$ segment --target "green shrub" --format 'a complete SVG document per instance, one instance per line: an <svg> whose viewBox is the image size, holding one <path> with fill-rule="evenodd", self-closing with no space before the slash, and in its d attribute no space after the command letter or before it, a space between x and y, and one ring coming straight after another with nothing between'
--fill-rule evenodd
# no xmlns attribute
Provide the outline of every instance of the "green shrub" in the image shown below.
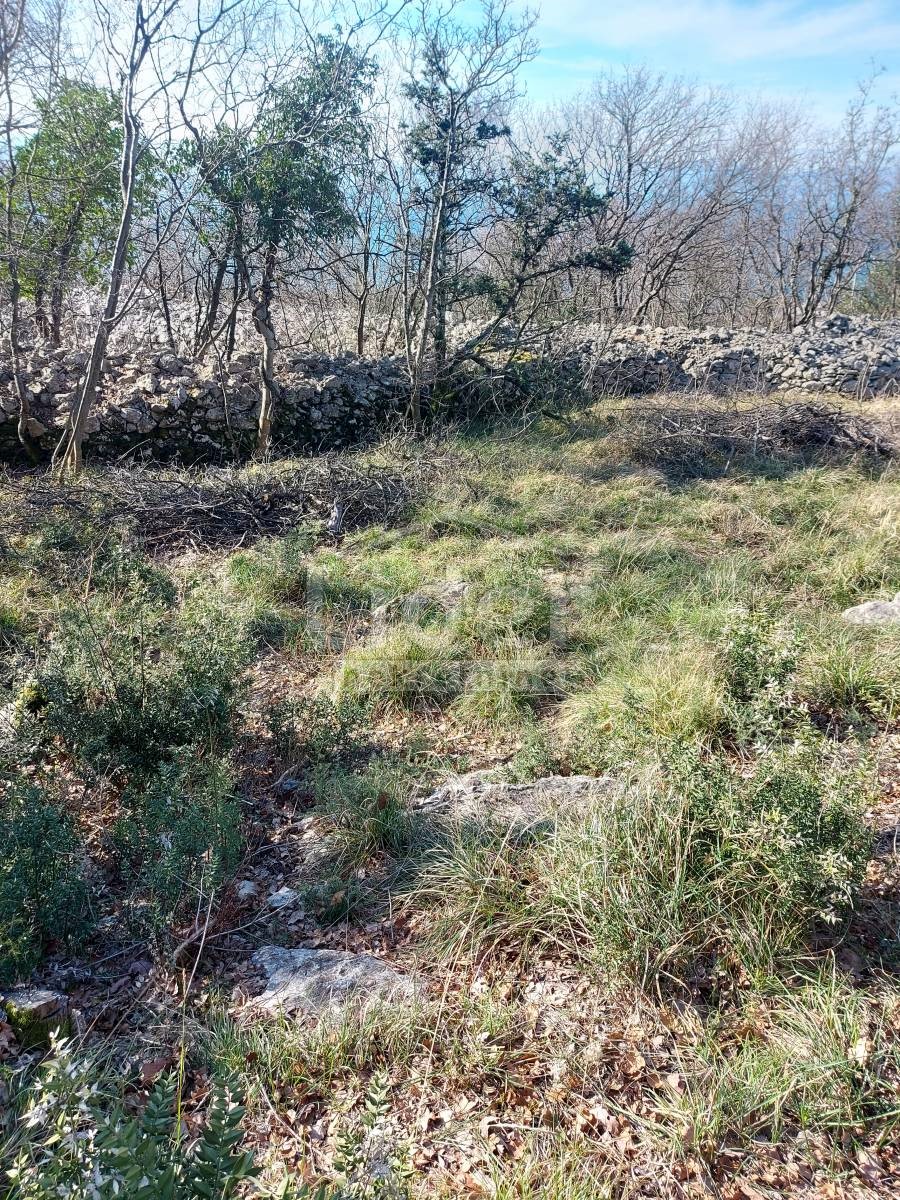
<svg viewBox="0 0 900 1200"><path fill-rule="evenodd" d="M805 713L798 705L793 684L798 658L797 634L793 629L780 625L768 614L746 612L727 630L721 668L725 680L728 731L741 745L755 742L768 743L805 719Z"/></svg>
<svg viewBox="0 0 900 1200"><path fill-rule="evenodd" d="M366 744L365 733L369 714L365 705L354 699L346 697L333 701L327 697L302 698L276 702L267 715L268 726L275 750L281 760L299 766L313 766L325 762L352 757L364 750Z"/></svg>
<svg viewBox="0 0 900 1200"><path fill-rule="evenodd" d="M42 1200L63 1195L76 1200L111 1200L115 1197L141 1200L221 1200L238 1195L242 1182L259 1174L251 1152L239 1150L244 1112L227 1084L215 1083L198 1138L185 1138L177 1114L177 1077L170 1075L158 1079L142 1108L135 1114L133 1105L123 1102L125 1080L111 1076L107 1066L77 1052L71 1043L62 1041L15 1100L23 1118L10 1144L2 1149L12 1165L6 1174L14 1198Z"/></svg>
<svg viewBox="0 0 900 1200"><path fill-rule="evenodd" d="M154 771L161 762L170 761L186 746L219 750L231 741L233 716L247 648L233 619L210 606L194 602L183 609L159 612L144 609L137 615L91 607L64 612L51 651L36 673L42 700L41 725L46 738L58 738L82 765L100 771L125 772L126 777Z"/></svg>
<svg viewBox="0 0 900 1200"><path fill-rule="evenodd" d="M502 768L500 774L504 780L515 783L523 783L550 776L560 772L562 763L557 739L553 738L549 729L535 721L530 721L525 725L521 735L519 748L508 764Z"/></svg>
<svg viewBox="0 0 900 1200"><path fill-rule="evenodd" d="M207 894L234 864L239 846L240 812L228 766L223 761L186 758L162 764L137 786L124 790L121 800L122 813L109 834L129 890L128 904L134 922L145 930L152 930L174 914L183 898Z"/></svg>
<svg viewBox="0 0 900 1200"><path fill-rule="evenodd" d="M35 787L7 785L7 790L0 800L0 823L3 833L0 843L0 985L29 974L49 944L74 945L89 927L90 920L88 892L82 874L81 855L76 834L62 809L48 800Z"/></svg>

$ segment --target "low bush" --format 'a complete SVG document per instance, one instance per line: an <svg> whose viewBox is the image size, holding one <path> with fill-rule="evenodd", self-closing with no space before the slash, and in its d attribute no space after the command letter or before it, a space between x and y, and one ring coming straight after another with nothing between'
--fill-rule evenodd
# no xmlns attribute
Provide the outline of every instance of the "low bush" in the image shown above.
<svg viewBox="0 0 900 1200"><path fill-rule="evenodd" d="M267 715L267 721L272 742L279 759L296 767L318 765L322 763L351 758L365 749L368 711L365 705L355 699L345 697L335 701L323 696L281 701L272 706Z"/></svg>
<svg viewBox="0 0 900 1200"><path fill-rule="evenodd" d="M165 763L136 786L124 789L120 802L121 814L109 833L118 869L128 888L127 913L139 932L156 932L176 913L185 897L190 897L196 905L197 896L208 895L235 863L239 842L240 809L233 788L233 779L226 763L218 759L198 760L188 757Z"/></svg>
<svg viewBox="0 0 900 1200"><path fill-rule="evenodd" d="M36 787L0 783L0 823L4 832L0 842L0 984L8 984L30 972L50 945L73 946L90 927L89 893L83 875L82 857L75 832L61 807L49 801Z"/></svg>
<svg viewBox="0 0 900 1200"><path fill-rule="evenodd" d="M138 1113L124 1098L126 1079L66 1041L54 1045L53 1052L13 1099L21 1116L17 1132L3 1149L6 1161L12 1164L5 1174L11 1196L40 1200L66 1195L74 1200L111 1200L115 1197L153 1197L162 1200L221 1200L238 1195L243 1182L260 1174L251 1152L239 1150L244 1112L228 1085L216 1082L197 1138L181 1135L177 1080L172 1074L160 1077Z"/></svg>
<svg viewBox="0 0 900 1200"><path fill-rule="evenodd" d="M234 620L224 612L196 599L177 609L140 608L136 613L90 606L65 610L48 657L39 665L35 683L40 692L40 721L35 727L46 745L58 740L81 767L102 772L115 771L127 778L155 771L160 763L173 760L186 747L202 747L214 752L230 744L234 711L248 646Z"/></svg>
<svg viewBox="0 0 900 1200"><path fill-rule="evenodd" d="M759 612L743 612L726 631L721 656L721 670L725 684L728 735L742 745L763 744L779 739L785 731L804 721L806 713L799 705L794 686L794 679L799 653L798 636L795 629L778 623L770 614Z"/></svg>

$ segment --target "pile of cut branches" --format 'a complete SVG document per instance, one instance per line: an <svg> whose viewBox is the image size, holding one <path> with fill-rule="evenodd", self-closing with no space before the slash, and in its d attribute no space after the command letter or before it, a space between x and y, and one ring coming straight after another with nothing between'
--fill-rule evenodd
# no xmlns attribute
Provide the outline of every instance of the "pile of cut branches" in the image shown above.
<svg viewBox="0 0 900 1200"><path fill-rule="evenodd" d="M131 465L99 470L72 482L61 482L46 474L0 475L0 532L7 537L28 532L51 520L68 518L99 523L117 529L154 556L191 550L234 549L265 537L282 535L302 524L319 524L333 534L375 523L394 523L439 471L427 452L406 455L390 465L376 465L359 455L335 453L305 460L241 467L181 469Z"/></svg>
<svg viewBox="0 0 900 1200"><path fill-rule="evenodd" d="M876 418L865 418L833 404L810 401L763 405L752 408L725 405L714 400L706 407L676 403L628 407L616 431L627 445L632 457L642 462L694 474L713 468L726 470L731 463L754 461L810 462L858 457L880 462L896 456L900 445L896 430Z"/></svg>

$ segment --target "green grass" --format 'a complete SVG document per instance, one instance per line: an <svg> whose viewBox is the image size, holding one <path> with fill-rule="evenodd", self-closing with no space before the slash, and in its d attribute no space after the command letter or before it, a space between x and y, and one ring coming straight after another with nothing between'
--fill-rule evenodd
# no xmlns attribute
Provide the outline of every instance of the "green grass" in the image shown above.
<svg viewBox="0 0 900 1200"><path fill-rule="evenodd" d="M691 1145L712 1160L738 1137L745 1148L758 1138L778 1144L787 1134L812 1133L830 1138L851 1132L861 1140L872 1129L883 1139L891 1139L900 1124L900 1111L895 1090L900 1061L896 1040L891 1035L884 1006L847 986L833 974L825 974L750 1002L737 1021L727 1017L709 1024L679 1065L678 1088L665 1090L658 1101L663 1119L655 1131L672 1140L672 1147L683 1152L687 1147L685 1131L690 1130Z"/></svg>
<svg viewBox="0 0 900 1200"><path fill-rule="evenodd" d="M408 904L433 906L433 941L440 954L482 957L500 951L526 957L555 948L624 981L653 985L663 979L689 985L730 975L765 977L804 953L816 928L839 924L856 898L870 844L862 819L864 785L853 770L826 767L815 745L802 756L786 753L760 764L750 778L731 765L704 761L695 749L676 754L663 775L617 787L580 811L565 813L542 829L461 829L448 846L439 846L426 861Z"/></svg>

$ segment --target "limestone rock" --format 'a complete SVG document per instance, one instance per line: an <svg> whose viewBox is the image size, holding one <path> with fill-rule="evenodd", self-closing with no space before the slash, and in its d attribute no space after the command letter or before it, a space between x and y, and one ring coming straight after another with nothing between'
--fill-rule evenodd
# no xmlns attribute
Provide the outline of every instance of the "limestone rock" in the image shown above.
<svg viewBox="0 0 900 1200"><path fill-rule="evenodd" d="M254 953L251 960L266 973L267 989L255 999L254 1006L268 1012L301 1013L321 1016L338 1013L349 1008L364 1008L376 1002L410 1002L417 992L415 983L410 977L402 975L387 964L369 955L342 951L311 949L290 949L265 945Z"/></svg>
<svg viewBox="0 0 900 1200"><path fill-rule="evenodd" d="M295 903L298 898L299 894L295 889L286 886L269 895L267 902L268 906L273 909L278 910L285 908Z"/></svg>
<svg viewBox="0 0 900 1200"><path fill-rule="evenodd" d="M470 584L463 580L449 580L424 587L403 597L385 602L374 609L372 613L373 624L384 624L399 618L414 620L422 615L430 609L439 609L446 613L451 613L457 609L466 597Z"/></svg>
<svg viewBox="0 0 900 1200"><path fill-rule="evenodd" d="M551 776L527 783L511 783L492 780L490 771L477 771L453 777L431 794L413 801L412 806L418 811L456 822L471 821L508 826L527 826L561 813L583 809L595 798L608 794L614 785L609 778L584 776Z"/></svg>
<svg viewBox="0 0 900 1200"><path fill-rule="evenodd" d="M844 620L852 624L865 625L887 624L896 622L900 622L900 592L891 600L871 600L849 608L842 613Z"/></svg>
<svg viewBox="0 0 900 1200"><path fill-rule="evenodd" d="M25 1048L48 1045L51 1035L55 1030L68 1031L69 1019L68 1001L66 996L54 991L30 987L26 987L7 992L2 999L8 1021L20 1043Z"/></svg>

